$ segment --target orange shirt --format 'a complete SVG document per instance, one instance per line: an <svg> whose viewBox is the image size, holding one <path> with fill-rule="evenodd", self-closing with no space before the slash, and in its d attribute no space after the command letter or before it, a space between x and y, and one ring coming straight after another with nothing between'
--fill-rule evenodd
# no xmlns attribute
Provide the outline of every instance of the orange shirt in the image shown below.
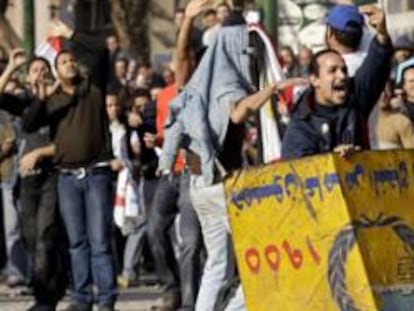
<svg viewBox="0 0 414 311"><path fill-rule="evenodd" d="M169 105L172 100L178 95L178 90L175 83L164 88L159 94L157 98L156 109L156 122L157 140L157 144L161 146L163 142L164 136L164 126L167 119L169 115ZM184 151L180 150L175 163L174 170L177 173L181 172L185 166L185 160Z"/></svg>

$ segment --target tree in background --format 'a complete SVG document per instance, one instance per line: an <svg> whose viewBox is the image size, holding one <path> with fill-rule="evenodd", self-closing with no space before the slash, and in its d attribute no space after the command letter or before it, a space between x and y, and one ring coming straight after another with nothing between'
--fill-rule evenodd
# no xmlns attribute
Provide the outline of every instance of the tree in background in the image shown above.
<svg viewBox="0 0 414 311"><path fill-rule="evenodd" d="M20 46L21 46L21 42L20 40L11 26L5 15L7 9L9 4L9 0L0 0L0 45L4 47L8 50L15 47Z"/></svg>
<svg viewBox="0 0 414 311"><path fill-rule="evenodd" d="M149 39L149 23L148 19L150 8L150 0L110 0L111 8L111 19L115 30L120 40L120 43L122 47L130 50L138 59L140 61L149 59L150 52Z"/></svg>

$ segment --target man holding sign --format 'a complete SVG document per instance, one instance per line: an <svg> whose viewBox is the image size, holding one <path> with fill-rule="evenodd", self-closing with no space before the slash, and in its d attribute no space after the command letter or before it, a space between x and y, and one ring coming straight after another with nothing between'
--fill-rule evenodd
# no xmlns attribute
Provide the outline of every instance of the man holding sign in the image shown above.
<svg viewBox="0 0 414 311"><path fill-rule="evenodd" d="M350 79L344 59L338 51L333 49L328 49L321 51L314 56L311 66L310 78L311 86L300 99L293 112L292 118L285 135L282 148L282 155L283 159L289 159L328 152L335 150L345 156L357 147L367 147L367 141L364 135L364 130L369 114L381 93L389 76L391 64L392 46L386 26L385 15L383 11L373 6L364 6L359 9L367 17L370 24L377 32L376 36L371 43L368 55L361 66L357 71L354 78ZM357 23L362 22L353 9L343 8L330 21L345 29L351 25L346 18L339 18L353 14ZM344 9L348 11L344 15Z"/></svg>

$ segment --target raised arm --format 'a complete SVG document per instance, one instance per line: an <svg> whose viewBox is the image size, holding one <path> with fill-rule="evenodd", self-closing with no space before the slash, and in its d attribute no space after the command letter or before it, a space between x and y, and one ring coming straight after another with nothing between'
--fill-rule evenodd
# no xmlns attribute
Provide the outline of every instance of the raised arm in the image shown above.
<svg viewBox="0 0 414 311"><path fill-rule="evenodd" d="M367 16L369 23L377 32L376 36L371 43L368 54L363 63L356 73L354 83L354 89L356 101L359 109L367 119L371 110L372 110L385 87L385 86L390 74L393 49L386 25L386 20L384 11L372 5L368 5L361 7L361 12Z"/></svg>
<svg viewBox="0 0 414 311"><path fill-rule="evenodd" d="M185 15L184 20L179 31L176 49L174 55L175 72L176 84L179 90L187 83L194 69L192 64L193 60L191 56L191 38L193 26L194 19L205 9L210 0L193 0L188 3L185 11Z"/></svg>
<svg viewBox="0 0 414 311"><path fill-rule="evenodd" d="M78 32L72 29L60 20L55 20L52 25L51 32L52 36L63 38L67 46L74 54L77 61L88 69L88 72L91 77L92 81L102 89L106 87L107 76L109 67L109 55L103 39L97 37Z"/></svg>
<svg viewBox="0 0 414 311"><path fill-rule="evenodd" d="M4 93L6 86L8 82L12 76L25 62L24 51L23 49L13 49L9 56L9 61L6 68L3 73L0 77L0 109L4 110L14 115L21 116L27 104L24 98L9 94Z"/></svg>

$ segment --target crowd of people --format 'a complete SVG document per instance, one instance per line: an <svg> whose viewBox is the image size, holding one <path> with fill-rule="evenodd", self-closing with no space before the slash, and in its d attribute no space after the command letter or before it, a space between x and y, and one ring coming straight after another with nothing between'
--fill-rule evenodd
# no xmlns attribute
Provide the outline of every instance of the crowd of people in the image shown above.
<svg viewBox="0 0 414 311"><path fill-rule="evenodd" d="M261 32L250 31L243 14L224 2L213 9L207 0L192 0L185 9L176 11L177 40L171 64L158 73L148 62L137 63L129 53L121 48L116 35L110 35L104 40L78 32L57 19L51 27L51 36L62 38L64 45L52 65L40 55L27 59L22 49L12 50L3 64L0 79L0 170L4 233L7 262L3 273L8 286L29 286L36 300L30 311L53 311L69 288L72 300L66 311L90 311L95 303L100 311L113 311L119 288L138 285L143 270L153 265L162 288L162 294L152 310L212 311L217 310L246 310L245 301L235 262L226 205L223 181L232 171L274 160L286 160L335 151L345 158L362 149L414 148L414 45L406 38L398 38L393 44L387 30L384 11L374 6L337 5L330 10L326 19L326 49L314 51L305 46L296 47L284 46L274 53L280 63L279 79L262 84L268 56ZM262 133L259 110L270 101L280 141L279 156L269 160L264 157L264 150L270 143ZM203 30L197 28L195 20L202 18Z"/></svg>

